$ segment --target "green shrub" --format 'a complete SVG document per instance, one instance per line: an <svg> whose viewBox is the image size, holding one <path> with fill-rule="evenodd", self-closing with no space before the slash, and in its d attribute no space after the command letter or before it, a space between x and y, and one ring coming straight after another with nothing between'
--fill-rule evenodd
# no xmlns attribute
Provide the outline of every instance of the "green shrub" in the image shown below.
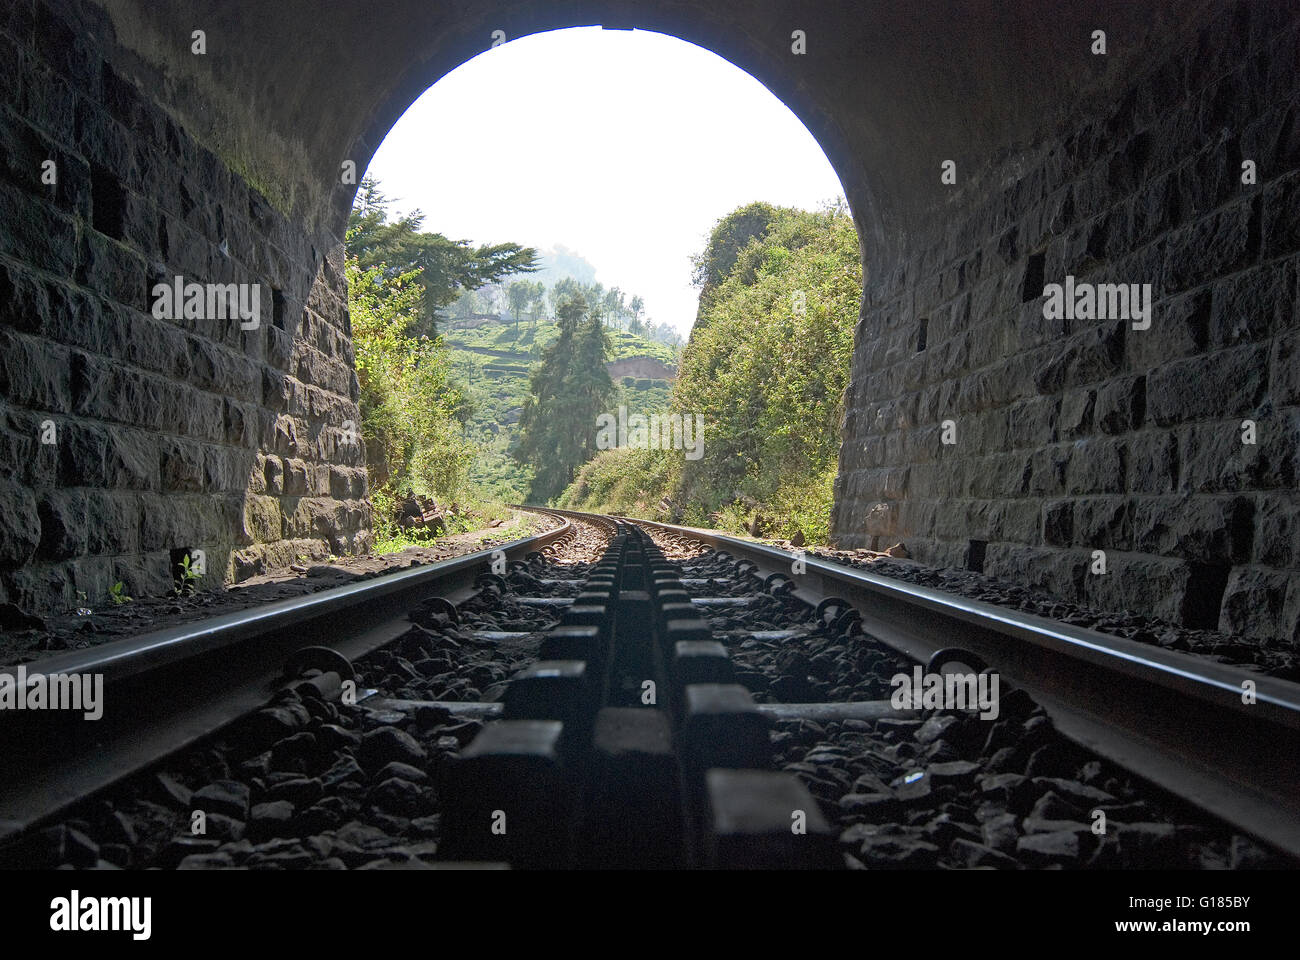
<svg viewBox="0 0 1300 960"><path fill-rule="evenodd" d="M463 396L452 378L448 354L441 341L406 336L406 329L418 318L422 291L411 273L396 278L384 277L381 266L362 271L353 258L346 265L357 374L361 389L359 402L377 539L395 536L393 507L397 501L415 494L447 500L463 495L473 450L463 437L457 414L462 408Z"/></svg>
<svg viewBox="0 0 1300 960"><path fill-rule="evenodd" d="M659 516L658 503L672 485L675 470L680 470L681 451L622 449L603 450L580 468L574 480L556 501L561 508L610 513L620 513L648 518Z"/></svg>

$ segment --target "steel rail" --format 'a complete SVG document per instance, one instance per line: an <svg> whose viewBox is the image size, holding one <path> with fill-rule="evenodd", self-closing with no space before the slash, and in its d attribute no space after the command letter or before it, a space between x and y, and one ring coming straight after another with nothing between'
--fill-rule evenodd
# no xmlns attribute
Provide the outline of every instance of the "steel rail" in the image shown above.
<svg viewBox="0 0 1300 960"><path fill-rule="evenodd" d="M961 647L979 656L999 673L1001 682L1023 688L1048 711L1058 730L1070 739L1215 816L1293 856L1300 856L1300 684L1233 666L940 591L711 531L631 518L617 518L703 544L757 564L759 577L782 572L796 584L794 594L810 604L834 596L852 603L861 614L863 631L924 665L940 648Z"/></svg>
<svg viewBox="0 0 1300 960"><path fill-rule="evenodd" d="M352 659L394 639L411 626L407 615L420 599L437 594L457 603L475 592L474 582L500 550L510 561L573 537L575 527L566 520L558 528L462 556L406 569L350 584L66 653L21 665L27 676L102 676L102 718L87 721L83 713L55 710L0 710L0 842L129 775L206 737L266 702L280 684L288 657L304 646L327 646ZM0 668L14 682L19 667Z"/></svg>

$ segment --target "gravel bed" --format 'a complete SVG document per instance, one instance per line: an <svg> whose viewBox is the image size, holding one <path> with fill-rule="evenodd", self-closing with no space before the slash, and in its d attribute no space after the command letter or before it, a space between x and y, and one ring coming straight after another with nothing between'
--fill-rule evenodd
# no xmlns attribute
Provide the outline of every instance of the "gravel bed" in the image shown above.
<svg viewBox="0 0 1300 960"><path fill-rule="evenodd" d="M839 832L846 864L854 868L906 868L1239 869L1300 866L1057 734L1048 715L1023 691L1003 691L996 719L980 719L975 713L925 711L919 719L850 720L820 724L805 720L778 723L772 737L779 765L803 780ZM706 613L717 635L730 648L738 678L760 702L840 702L889 699L894 690L889 678L913 670L910 661L861 632L853 617L812 619L799 605L771 596L750 609ZM679 560L684 577L711 578L707 586L688 586L693 595L736 596L752 585L735 561L710 551ZM994 596L986 577L877 561L853 565L907 572L909 580L983 599ZM1090 627L1100 621L1023 591L998 594L1006 601L1036 602L1028 609L1045 616L1068 615ZM796 629L795 638L769 641L746 634L775 629Z"/></svg>
<svg viewBox="0 0 1300 960"><path fill-rule="evenodd" d="M716 637L727 646L736 669L737 681L749 689L757 703L845 702L888 699L893 690L889 681L895 674L911 671L912 663L861 632L853 619L814 618L803 604L780 595L762 594L750 607L701 610L699 615L709 623ZM753 595L755 582L741 574L739 562L711 551L680 562L683 578L709 579L707 584L686 584L692 597ZM795 636L788 639L765 639L752 634L772 630L794 630Z"/></svg>
<svg viewBox="0 0 1300 960"><path fill-rule="evenodd" d="M576 597L590 569L586 564L565 566L547 565L546 576L537 576L544 563L536 560L532 571L516 567L499 579L507 589L500 593L495 585L485 586L475 598L458 607L455 623L442 611L422 608L412 612L413 626L395 642L368 655L355 663L359 688L374 688L390 698L458 702L497 702L510 676L537 659L544 632L558 621L558 611L519 603L516 596ZM526 636L503 639L475 639L475 630L520 633Z"/></svg>
<svg viewBox="0 0 1300 960"><path fill-rule="evenodd" d="M239 867L259 869L326 869L369 868L435 857L438 825L435 784L440 771L482 726L476 721L453 721L445 711L432 711L401 726L363 707L340 705L282 690L271 705L248 718L211 746L168 759L160 770L135 777L114 788L109 797L84 804L67 819L34 835L5 858L24 867L209 869ZM194 832L193 810L204 811L203 831Z"/></svg>
<svg viewBox="0 0 1300 960"><path fill-rule="evenodd" d="M306 686L279 691L270 705L236 723L208 744L167 759L157 768L117 784L106 797L82 804L64 819L0 853L0 864L29 868L358 869L424 865L436 861L440 821L437 784L483 725L479 720L454 718L446 708L427 706L411 716L327 701ZM541 632L556 619L550 611L518 605L514 594L574 596L589 567L584 564L557 565L535 557L525 568L518 565L459 608L455 622L434 602L411 611L412 628L393 643L356 662L358 689L377 688L384 696L422 700L475 701L494 698L512 673L535 658ZM474 640L473 630L530 631L526 637L504 642ZM193 810L204 811L203 832L193 831Z"/></svg>
<svg viewBox="0 0 1300 960"><path fill-rule="evenodd" d="M920 720L843 721L818 724L807 720L778 723L772 737L782 768L800 776L836 829L847 865L861 869L938 868L1202 869L1293 868L1299 865L1066 740L1026 694L1002 697L1000 716L993 722L962 712L926 712Z"/></svg>

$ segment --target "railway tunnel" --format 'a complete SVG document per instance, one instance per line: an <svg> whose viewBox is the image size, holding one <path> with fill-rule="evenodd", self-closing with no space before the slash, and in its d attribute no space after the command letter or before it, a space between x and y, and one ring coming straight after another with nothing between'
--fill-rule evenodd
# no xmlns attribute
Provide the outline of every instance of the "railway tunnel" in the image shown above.
<svg viewBox="0 0 1300 960"><path fill-rule="evenodd" d="M213 575L237 579L295 558L364 550L371 534L340 238L365 165L394 121L432 82L496 42L579 24L663 32L708 48L752 74L793 110L820 143L843 183L861 240L866 279L845 414L832 531L840 546L875 548L901 541L921 563L966 567L1106 609L1126 609L1251 636L1295 638L1300 619L1297 441L1300 437L1300 180L1296 96L1300 9L1288 2L868 2L823 4L721 0L705 5L627 0L445 4L398 0L379 6L243 0L12 0L0 15L0 152L0 464L0 599L37 611L104 594L118 579L145 595L171 586L173 556L203 548ZM258 284L256 318L160 316L150 291L179 277L184 284ZM1093 291L1053 310L1046 290Z"/></svg>

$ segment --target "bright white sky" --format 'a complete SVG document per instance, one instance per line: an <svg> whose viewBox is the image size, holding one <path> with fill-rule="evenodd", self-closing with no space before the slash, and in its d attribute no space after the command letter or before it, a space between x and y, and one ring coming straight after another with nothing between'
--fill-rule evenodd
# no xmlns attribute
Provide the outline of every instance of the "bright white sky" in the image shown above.
<svg viewBox="0 0 1300 960"><path fill-rule="evenodd" d="M783 103L747 73L701 47L659 33L586 27L527 36L486 51L437 82L397 121L368 168L400 213L419 207L426 215L425 228L477 243L513 241L543 249L563 244L596 266L598 282L644 297L648 317L687 333L694 319L698 292L690 283L690 257L701 249L714 223L736 207L758 200L810 209L843 195L839 180L814 139Z"/></svg>

